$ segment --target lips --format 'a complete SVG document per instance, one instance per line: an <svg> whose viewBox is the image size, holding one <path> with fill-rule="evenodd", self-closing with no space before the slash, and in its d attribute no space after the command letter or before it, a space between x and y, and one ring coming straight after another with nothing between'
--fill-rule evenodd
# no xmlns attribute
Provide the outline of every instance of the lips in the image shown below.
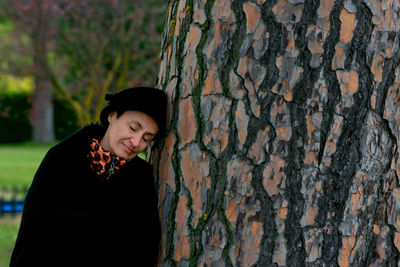
<svg viewBox="0 0 400 267"><path fill-rule="evenodd" d="M134 151L131 147L123 143L122 144L125 151L126 152L129 154L132 154Z"/></svg>

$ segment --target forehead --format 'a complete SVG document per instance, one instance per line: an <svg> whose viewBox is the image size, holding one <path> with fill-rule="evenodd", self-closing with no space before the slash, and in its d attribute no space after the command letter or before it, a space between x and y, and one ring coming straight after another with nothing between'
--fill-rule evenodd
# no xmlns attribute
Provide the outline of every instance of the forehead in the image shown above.
<svg viewBox="0 0 400 267"><path fill-rule="evenodd" d="M140 124L140 125L143 129L148 130L158 131L158 126L155 120L150 116L145 113L138 111L127 110L119 118L119 119L129 123L136 124Z"/></svg>

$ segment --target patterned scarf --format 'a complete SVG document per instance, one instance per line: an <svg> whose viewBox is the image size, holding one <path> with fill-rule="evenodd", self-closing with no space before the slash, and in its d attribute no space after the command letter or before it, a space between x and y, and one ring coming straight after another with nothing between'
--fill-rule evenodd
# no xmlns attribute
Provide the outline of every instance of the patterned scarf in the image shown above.
<svg viewBox="0 0 400 267"><path fill-rule="evenodd" d="M103 149L97 139L93 138L90 144L90 148L87 156L90 162L90 168L98 174L102 179L109 180L111 176L115 174L120 168L122 166L128 161L115 155L110 152Z"/></svg>

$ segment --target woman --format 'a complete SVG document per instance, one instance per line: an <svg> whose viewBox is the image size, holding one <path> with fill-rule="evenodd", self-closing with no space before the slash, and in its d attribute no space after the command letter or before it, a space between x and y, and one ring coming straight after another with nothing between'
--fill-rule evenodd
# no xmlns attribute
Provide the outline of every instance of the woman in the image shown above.
<svg viewBox="0 0 400 267"><path fill-rule="evenodd" d="M113 95L107 93L106 98L110 102L103 110L100 116L101 125L97 124L86 126L49 150L39 167L27 195L18 235L10 263L10 267L29 266L154 266L159 253L160 227L157 209L157 199L151 165L136 155L145 150L151 141L159 137L165 127L167 98L165 93L155 88L137 87L127 89Z"/></svg>

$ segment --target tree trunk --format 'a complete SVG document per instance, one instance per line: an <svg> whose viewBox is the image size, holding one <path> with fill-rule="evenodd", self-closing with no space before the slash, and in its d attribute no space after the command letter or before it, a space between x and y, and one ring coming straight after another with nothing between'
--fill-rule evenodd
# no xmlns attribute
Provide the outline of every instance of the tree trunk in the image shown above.
<svg viewBox="0 0 400 267"><path fill-rule="evenodd" d="M398 181L400 160L398 148L400 133L399 87L400 83L399 19L399 1L301 0L213 0L170 0L162 50L159 86L170 95L169 127L163 143L152 155L159 183L160 209L163 228L161 266L398 266L400 262L400 186Z"/></svg>
<svg viewBox="0 0 400 267"><path fill-rule="evenodd" d="M32 138L34 142L45 143L55 142L54 126L53 105L52 93L48 88L49 83L35 75L35 88L33 97L32 102L32 107L31 122L33 129L33 136Z"/></svg>
<svg viewBox="0 0 400 267"><path fill-rule="evenodd" d="M50 82L47 77L46 73L47 55L47 35L48 27L46 18L44 12L44 3L40 1L36 4L40 5L34 26L31 38L33 48L34 72L35 85L32 103L32 111L31 122L33 129L33 136L32 138L34 142L47 143L55 141L53 110L53 102L52 93L50 90Z"/></svg>

